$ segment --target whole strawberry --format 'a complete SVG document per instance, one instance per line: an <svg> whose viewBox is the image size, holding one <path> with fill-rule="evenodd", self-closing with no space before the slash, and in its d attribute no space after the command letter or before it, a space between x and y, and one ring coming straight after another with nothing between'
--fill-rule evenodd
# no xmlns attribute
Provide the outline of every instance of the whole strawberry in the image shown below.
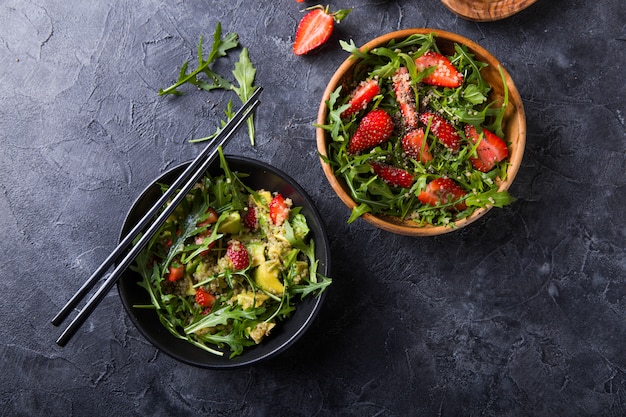
<svg viewBox="0 0 626 417"><path fill-rule="evenodd" d="M228 257L231 261L235 270L242 270L248 267L250 262L249 255L247 249L244 244L236 240L231 240L228 245L226 252L226 257Z"/></svg>
<svg viewBox="0 0 626 417"><path fill-rule="evenodd" d="M381 144L388 140L392 133L394 127L392 118L382 109L375 109L364 116L359 125L355 133L350 140L348 147L348 153L353 154L358 153Z"/></svg>
<svg viewBox="0 0 626 417"><path fill-rule="evenodd" d="M339 10L333 13L329 12L329 6L325 7L318 5L305 9L309 11L301 20L296 31L295 39L293 47L294 54L299 55L304 55L324 44L330 37L333 31L335 22L339 23L350 13L352 9Z"/></svg>

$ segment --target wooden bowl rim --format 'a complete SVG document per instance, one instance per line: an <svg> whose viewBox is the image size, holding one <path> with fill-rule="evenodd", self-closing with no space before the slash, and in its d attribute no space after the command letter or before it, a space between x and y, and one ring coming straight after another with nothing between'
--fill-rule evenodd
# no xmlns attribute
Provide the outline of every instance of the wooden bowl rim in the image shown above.
<svg viewBox="0 0 626 417"><path fill-rule="evenodd" d="M527 8L536 2L536 0L441 0L445 7L462 18L472 21L479 22L488 22L500 20L507 18L516 14Z"/></svg>
<svg viewBox="0 0 626 417"><path fill-rule="evenodd" d="M521 97L511 77L502 64L487 50L473 41L460 35L439 29L425 28L411 28L387 33L368 42L358 49L362 51L368 51L378 46L384 45L393 39L403 39L414 34L433 34L438 38L454 43L463 44L475 53L481 55L481 59L496 68L500 65L507 83L509 98L509 104L514 103L516 109L514 118L518 124L518 137L514 151L509 156L509 164L506 180L500 183L499 190L505 190L509 188L518 172L523 156L525 146L526 128L525 114ZM407 221L398 220L387 216L381 216L365 213L360 217L365 221L379 228L396 234L423 237L440 235L458 230L479 219L489 211L491 207L478 209L468 217L455 222L453 226L434 226L430 225L422 226L409 226ZM325 90L318 110L317 123L321 125L325 124L327 112L326 102L348 70L358 62L351 54L338 68L331 78ZM330 165L320 158L323 171L335 193L351 211L357 205L334 174ZM327 157L326 140L326 133L323 129L318 127L316 131L317 150L321 156Z"/></svg>

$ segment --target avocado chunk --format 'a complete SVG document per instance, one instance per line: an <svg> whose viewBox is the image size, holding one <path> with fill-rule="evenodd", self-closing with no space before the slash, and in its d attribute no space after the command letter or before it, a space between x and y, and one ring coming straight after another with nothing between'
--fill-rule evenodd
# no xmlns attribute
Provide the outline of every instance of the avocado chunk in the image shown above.
<svg viewBox="0 0 626 417"><path fill-rule="evenodd" d="M234 211L229 213L227 217L221 222L218 228L218 232L228 234L235 235L240 233L242 225L241 216L238 211Z"/></svg>
<svg viewBox="0 0 626 417"><path fill-rule="evenodd" d="M274 294L281 295L284 291L284 287L279 279L280 265L278 261L272 260L274 261L266 261L260 264L255 271L254 278L257 285L264 290Z"/></svg>

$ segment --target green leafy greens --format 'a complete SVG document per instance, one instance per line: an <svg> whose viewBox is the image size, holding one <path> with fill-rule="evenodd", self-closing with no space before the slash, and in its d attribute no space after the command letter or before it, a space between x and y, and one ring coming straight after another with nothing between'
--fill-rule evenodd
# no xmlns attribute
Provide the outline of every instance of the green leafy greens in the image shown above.
<svg viewBox="0 0 626 417"><path fill-rule="evenodd" d="M424 164L405 155L401 144L402 132L397 129L388 141L361 154L348 154L347 147L359 123L362 113L343 119L340 114L348 107L349 93L344 84L332 92L326 104L329 109L325 125L315 125L325 130L331 139L324 161L331 166L336 176L343 179L357 205L348 220L349 224L367 213L411 219L421 225L454 226L454 222L471 215L478 208L490 206L502 207L514 200L506 191L498 191L498 181L506 178L508 162L503 160L493 171L483 173L473 168L469 157L475 157L477 144L473 147L459 126L466 124L485 127L501 137L504 112L508 103L508 93L504 82L504 98L501 103L487 102L492 87L481 77L481 71L487 64L476 60L464 45L455 44L453 55L448 57L463 76L464 82L459 88L442 88L420 82L434 70L429 68L419 72L414 60L429 50L441 53L434 34L414 34L401 41L392 40L385 46L362 52L353 42L340 41L341 46L357 60L350 75L354 85L363 80L377 78L381 91L368 106L367 111L381 108L398 118L400 114L393 87L392 75L402 66L406 67L410 76L418 110L436 113L453 123L464 144L459 152L454 153L441 144L427 126L425 130L427 142L433 157L432 161ZM438 177L450 177L468 191L464 198L467 208L461 211L449 210L452 204L433 206L421 204L417 197L426 187L428 183ZM375 161L387 163L408 170L415 179L410 189L391 186L374 174L370 163Z"/></svg>
<svg viewBox="0 0 626 417"><path fill-rule="evenodd" d="M132 268L143 277L139 285L148 292L151 304L134 307L155 309L160 321L171 334L213 354L223 356L227 348L231 357L239 355L248 347L261 342L264 337L271 337L268 332L280 321L289 318L297 306L296 299L319 295L332 283L331 279L319 273L314 241L310 236L310 229L300 207L291 207L287 218L282 225L274 224L269 214L270 191L249 189L242 180L244 175L231 171L220 148L219 152L223 175L217 176L206 175L191 191L137 258ZM236 269L227 254L227 247L235 239L246 247L249 265L242 269ZM254 208L259 227L251 229L241 223L242 218L250 208ZM209 291L215 298L211 306L202 305L196 297L199 291ZM183 276L173 282L167 278L171 267L184 267ZM260 269L275 271L273 284L269 286ZM209 222L212 211L219 216Z"/></svg>
<svg viewBox="0 0 626 417"><path fill-rule="evenodd" d="M226 57L229 51L239 47L238 34L230 33L222 37L221 23L217 23L215 31L214 30L212 48L205 60L203 38L201 36L197 48L198 61L196 69L189 71L189 61L185 61L180 68L177 81L169 87L159 90L158 95L180 95L184 94L179 88L186 84L191 84L202 90L209 91L218 89L233 91L243 104L257 88L254 84L256 70L250 59L247 48L242 48L239 57L239 61L235 63L232 74L237 84L234 84L213 70L212 66L218 58ZM221 126L216 132L209 136L193 140L194 142L210 140L214 138L233 115L231 102L230 100L225 111L227 121L221 121ZM255 145L255 131L253 115L247 119L248 132L251 144Z"/></svg>

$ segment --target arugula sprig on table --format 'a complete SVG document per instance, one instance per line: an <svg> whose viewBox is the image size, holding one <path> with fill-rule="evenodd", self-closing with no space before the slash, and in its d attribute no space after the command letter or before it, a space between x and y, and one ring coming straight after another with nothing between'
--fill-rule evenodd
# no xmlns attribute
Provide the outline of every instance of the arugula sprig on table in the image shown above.
<svg viewBox="0 0 626 417"><path fill-rule="evenodd" d="M327 102L328 112L326 124L317 126L327 131L331 139L328 146L328 158L324 157L325 162L331 165L336 176L344 180L356 205L347 222L353 222L365 213L380 214L403 218L411 218L420 224L449 225L472 214L477 208L491 206L501 207L514 200L506 191L497 191L497 179L506 179L508 162L501 162L497 169L484 173L473 169L469 157L475 155L476 146L467 146L455 153L443 146L426 130L430 151L438 157L427 165L403 157L401 137L395 135L388 141L361 154L350 154L347 147L359 123L358 114L343 119L341 115L348 107L349 93L341 85L329 95ZM406 67L411 77L417 104L458 124L465 123L477 126L484 126L502 136L502 125L504 112L508 104L508 92L504 82L504 98L502 102L487 102L491 87L479 73L487 64L476 60L464 45L455 45L454 54L448 58L463 75L464 82L459 88L443 88L419 82L430 73L428 69L418 73L414 59L429 50L440 53L434 34L414 34L401 41L393 40L386 45L367 51L360 50L353 42L340 41L341 47L359 61L355 66L351 75L353 80L379 79L380 91L370 105L370 109L381 108L392 114L399 113L391 78L401 65ZM430 181L441 176L452 178L470 192L463 198L468 208L459 212L449 210L447 205L432 206L421 204L417 197ZM410 189L391 186L372 173L371 161L384 161L408 170L416 179Z"/></svg>
<svg viewBox="0 0 626 417"><path fill-rule="evenodd" d="M226 57L230 51L240 46L238 34L234 33L229 33L222 37L221 23L218 22L214 32L211 50L205 60L203 37L200 37L197 49L197 67L189 72L189 61L185 61L179 71L177 81L169 87L160 89L158 95L181 95L185 94L179 88L186 84L191 84L202 90L211 91L219 89L233 91L244 104L258 87L254 85L256 70L250 59L247 48L242 48L239 55L239 61L235 63L232 74L237 84L233 83L212 69L212 65L220 58ZM232 108L232 101L229 101L225 113L227 121L220 121L220 126L215 133L209 136L192 140L196 142L210 140L215 137L233 115ZM248 132L251 144L255 145L255 129L253 115L247 119Z"/></svg>

